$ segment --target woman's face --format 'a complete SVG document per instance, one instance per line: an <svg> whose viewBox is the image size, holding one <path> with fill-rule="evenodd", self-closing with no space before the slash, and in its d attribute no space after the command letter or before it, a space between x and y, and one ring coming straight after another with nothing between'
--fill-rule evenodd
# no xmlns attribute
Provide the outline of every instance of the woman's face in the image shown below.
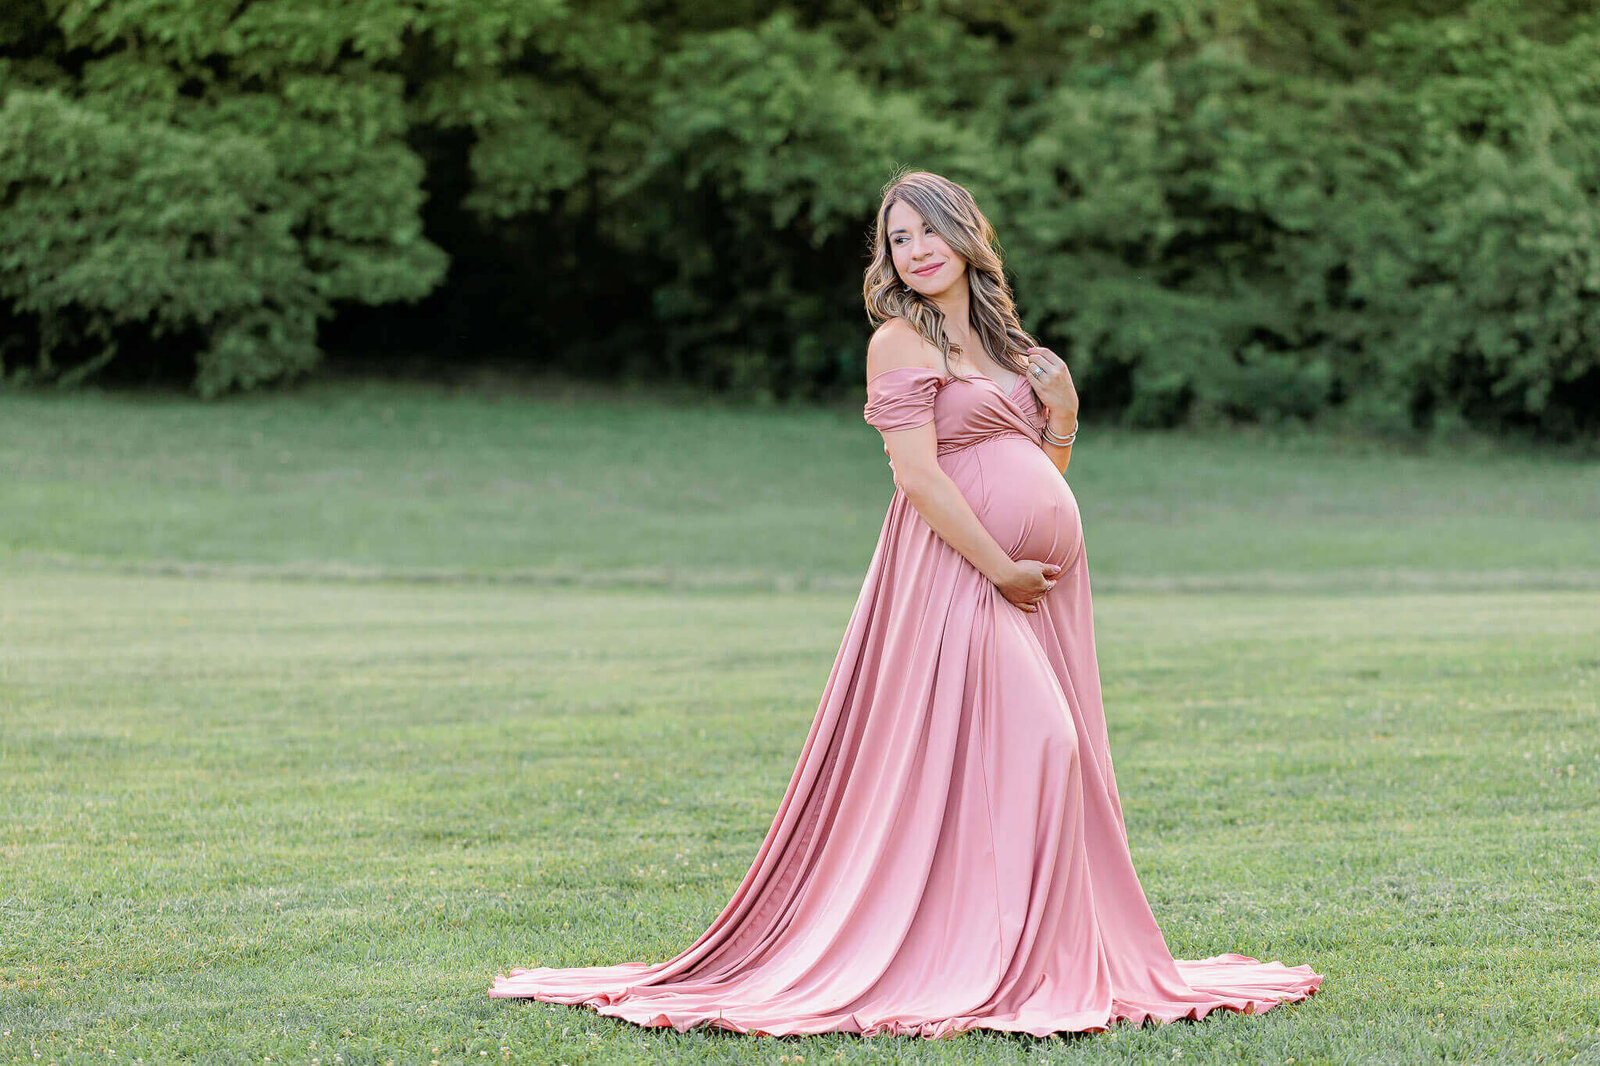
<svg viewBox="0 0 1600 1066"><path fill-rule="evenodd" d="M886 236L894 265L902 281L912 289L930 297L944 292L965 277L967 263L946 244L910 205L903 201L897 201L890 207L886 217Z"/></svg>

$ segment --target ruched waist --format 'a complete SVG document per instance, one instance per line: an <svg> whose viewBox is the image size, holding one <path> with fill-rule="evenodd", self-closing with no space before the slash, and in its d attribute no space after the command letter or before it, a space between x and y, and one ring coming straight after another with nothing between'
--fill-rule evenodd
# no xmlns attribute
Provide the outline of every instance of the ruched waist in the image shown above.
<svg viewBox="0 0 1600 1066"><path fill-rule="evenodd" d="M937 454L941 456L979 444L1006 437L1015 437L1038 444L1037 438L1013 428L1006 428L992 433L968 439L939 441L937 448Z"/></svg>

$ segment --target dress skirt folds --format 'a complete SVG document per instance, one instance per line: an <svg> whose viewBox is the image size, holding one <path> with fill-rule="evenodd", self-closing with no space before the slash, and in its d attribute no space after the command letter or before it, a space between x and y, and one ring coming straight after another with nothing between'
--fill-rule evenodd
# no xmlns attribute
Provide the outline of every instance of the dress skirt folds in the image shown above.
<svg viewBox="0 0 1600 1066"><path fill-rule="evenodd" d="M1226 953L1195 961L1173 960L1132 866L1102 710L1082 526L1075 497L1038 442L1045 415L1024 376L1009 391L988 377L955 378L923 367L902 367L871 377L863 417L882 431L935 423L939 461L981 521L1013 558L1046 560L1064 567L1037 613L1024 612L928 526L898 486L799 759L765 838L730 900L695 942L669 960L566 968L518 968L496 978L488 995L581 1005L646 1026L711 1026L766 1035L842 1032L947 1037L973 1028L1045 1034L1202 1017L1218 1009L1252 1014L1314 994L1323 978L1309 968Z"/></svg>

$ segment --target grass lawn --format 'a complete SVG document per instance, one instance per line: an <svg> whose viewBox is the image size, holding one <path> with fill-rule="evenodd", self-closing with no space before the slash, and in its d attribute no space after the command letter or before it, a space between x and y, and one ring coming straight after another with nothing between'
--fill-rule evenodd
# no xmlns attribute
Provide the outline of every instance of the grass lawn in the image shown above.
<svg viewBox="0 0 1600 1066"><path fill-rule="evenodd" d="M1135 862L1175 954L1190 958L1227 951L1315 966L1328 980L1312 1000L1263 1014L1051 1040L973 1033L948 1041L838 1036L779 1040L641 1028L580 1009L486 997L491 978L517 965L658 961L688 945L726 902L769 825L811 720L888 497L888 470L858 413L683 409L654 401L467 395L393 386L329 387L218 404L80 397L0 397L0 844L0 1062L636 1062L1219 1062L1600 1061L1600 827L1600 556L1596 464L1524 455L1389 454L1331 441L1097 433L1068 471L1086 516L1106 708Z"/></svg>
<svg viewBox="0 0 1600 1066"><path fill-rule="evenodd" d="M774 412L571 389L532 396L501 390L323 382L290 396L250 395L207 405L182 397L114 401L95 396L0 396L0 557L150 570L167 563L226 572L241 566L304 574L510 575L587 584L857 589L893 486L878 436L855 407ZM1383 441L1303 435L1135 433L1086 425L1067 477L1083 511L1100 588L1600 588L1600 461L1525 454L1478 442L1405 455Z"/></svg>

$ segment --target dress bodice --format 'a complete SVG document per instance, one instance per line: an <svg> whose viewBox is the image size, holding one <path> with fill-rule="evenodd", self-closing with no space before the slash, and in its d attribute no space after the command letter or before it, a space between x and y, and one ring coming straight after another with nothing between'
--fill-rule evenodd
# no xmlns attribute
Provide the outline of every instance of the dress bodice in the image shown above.
<svg viewBox="0 0 1600 1066"><path fill-rule="evenodd" d="M1003 434L1021 434L1037 442L1047 416L1024 376L1020 376L1009 391L992 379L978 374L960 378L923 366L906 366L883 371L867 380L867 398L862 417L881 431L908 429L933 421L940 455Z"/></svg>

